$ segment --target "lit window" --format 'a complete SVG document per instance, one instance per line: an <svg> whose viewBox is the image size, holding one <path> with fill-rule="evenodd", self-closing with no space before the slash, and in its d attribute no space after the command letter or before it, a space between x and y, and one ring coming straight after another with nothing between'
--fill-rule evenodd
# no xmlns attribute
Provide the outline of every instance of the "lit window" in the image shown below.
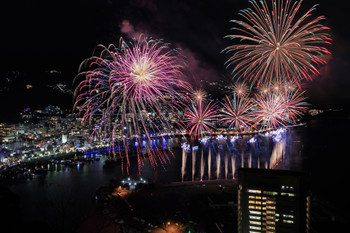
<svg viewBox="0 0 350 233"><path fill-rule="evenodd" d="M278 195L278 192L270 191L264 191L263 193L268 195L272 195L273 196Z"/></svg>
<svg viewBox="0 0 350 233"><path fill-rule="evenodd" d="M249 200L249 204L261 204L261 202L259 201Z"/></svg>
<svg viewBox="0 0 350 233"><path fill-rule="evenodd" d="M249 213L252 214L261 215L261 212L259 211L249 210Z"/></svg>
<svg viewBox="0 0 350 233"><path fill-rule="evenodd" d="M257 230L261 230L261 227L255 226L249 226L250 229Z"/></svg>
<svg viewBox="0 0 350 233"><path fill-rule="evenodd" d="M248 208L251 209L257 209L261 210L261 207L259 206L249 205Z"/></svg>
<svg viewBox="0 0 350 233"><path fill-rule="evenodd" d="M255 216L249 215L249 218L252 219L257 220L261 220L261 217L257 216Z"/></svg>
<svg viewBox="0 0 350 233"><path fill-rule="evenodd" d="M255 225L261 225L261 222L255 221L249 221L250 224Z"/></svg>
<svg viewBox="0 0 350 233"><path fill-rule="evenodd" d="M282 192L281 195L284 196L291 196L291 197L296 195L292 193L288 193Z"/></svg>
<svg viewBox="0 0 350 233"><path fill-rule="evenodd" d="M261 193L261 190L248 189L248 192L251 193Z"/></svg>
<svg viewBox="0 0 350 233"><path fill-rule="evenodd" d="M292 186L281 186L281 189L284 190L292 190L295 188Z"/></svg>

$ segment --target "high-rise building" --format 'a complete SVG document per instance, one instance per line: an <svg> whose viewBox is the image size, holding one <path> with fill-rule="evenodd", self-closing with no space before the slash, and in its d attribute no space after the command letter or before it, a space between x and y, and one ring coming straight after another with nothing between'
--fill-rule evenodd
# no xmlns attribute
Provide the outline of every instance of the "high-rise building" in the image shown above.
<svg viewBox="0 0 350 233"><path fill-rule="evenodd" d="M305 174L292 171L280 170L258 169L241 168L238 172L238 233L285 233L290 232L301 233L305 233L309 232L309 209L310 201L308 185Z"/></svg>

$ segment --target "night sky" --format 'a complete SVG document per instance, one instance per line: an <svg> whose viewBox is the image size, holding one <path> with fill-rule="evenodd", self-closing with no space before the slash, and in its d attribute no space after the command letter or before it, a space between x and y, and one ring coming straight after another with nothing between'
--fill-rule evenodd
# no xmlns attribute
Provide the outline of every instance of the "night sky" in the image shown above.
<svg viewBox="0 0 350 233"><path fill-rule="evenodd" d="M84 59L90 57L97 44L107 45L111 43L118 44L120 36L127 38L137 36L142 33L153 38L161 38L182 50L188 61L188 68L195 85L200 85L200 79L230 81L230 72L225 69L224 63L230 56L220 52L231 42L223 37L230 33L231 19L242 19L237 15L239 10L250 7L249 0L194 0L190 1L170 0L134 0L126 1L100 0L62 1L53 0L49 1L12 1L6 5L2 2L0 7L1 41L0 91L1 119L11 116L25 107L39 108L49 104L59 105L66 108L72 108L72 97L67 94L63 94L50 88L56 83L63 82L71 87L73 78L77 73L79 65ZM328 64L320 68L321 75L315 78L313 82L306 84L306 95L312 108L316 107L329 108L350 108L350 95L349 64L350 58L349 43L350 37L348 27L350 9L339 1L319 0L305 0L299 12L305 12L315 4L319 4L314 14L326 16L325 25L331 27L332 45L327 48L333 53L328 58ZM57 70L62 73L50 74L49 70ZM24 88L26 84L33 84L33 88L29 89Z"/></svg>

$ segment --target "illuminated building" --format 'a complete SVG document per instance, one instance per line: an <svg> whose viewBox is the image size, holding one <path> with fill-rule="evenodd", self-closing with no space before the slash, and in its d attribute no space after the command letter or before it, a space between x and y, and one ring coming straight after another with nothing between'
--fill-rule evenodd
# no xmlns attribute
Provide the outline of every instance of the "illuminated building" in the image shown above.
<svg viewBox="0 0 350 233"><path fill-rule="evenodd" d="M281 233L293 232L298 233L304 233L309 232L309 211L310 199L307 186L306 178L303 173L281 170L253 169L243 168L238 170L238 233Z"/></svg>

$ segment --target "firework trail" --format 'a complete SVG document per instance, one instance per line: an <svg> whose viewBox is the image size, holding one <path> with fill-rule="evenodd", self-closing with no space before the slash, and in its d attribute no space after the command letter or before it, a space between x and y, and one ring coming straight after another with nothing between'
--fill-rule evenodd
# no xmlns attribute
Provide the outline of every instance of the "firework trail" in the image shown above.
<svg viewBox="0 0 350 233"><path fill-rule="evenodd" d="M230 39L238 39L239 43L227 47L223 51L235 53L226 62L228 67L232 65L234 66L233 74L250 82L258 87L265 83L270 84L276 82L280 83L285 80L291 81L300 87L301 80L312 80L312 76L320 74L316 67L326 63L322 56L330 53L324 46L331 43L332 40L326 32L329 28L320 23L326 17L322 16L312 19L312 14L316 7L315 5L299 18L299 11L302 1L294 2L287 0L282 0L272 1L272 10L265 1L257 1L261 3L251 0L252 8L245 9L240 11L239 15L243 17L244 21L234 20L230 20L237 25L232 28L236 34L225 36Z"/></svg>
<svg viewBox="0 0 350 233"><path fill-rule="evenodd" d="M190 88L190 84L181 80L183 66L178 58L178 51L173 49L160 40L149 39L141 36L137 41L125 42L122 38L118 47L111 45L107 47L99 45L94 56L83 61L79 68L79 73L74 81L81 80L76 88L74 109L78 109L82 119L82 124L92 124L94 129L91 135L104 139L108 138L110 144L114 147L118 144L124 147L124 151L116 151L120 157L126 164L127 170L130 166L129 157L131 140L137 141L139 146L136 147L139 171L147 154L152 165L156 166L159 160L162 164L167 160L167 155L154 148L151 144L151 137L158 134L171 132L173 126L172 121L176 122L177 116L176 111L178 104L186 97L185 93ZM147 140L146 153L141 152L142 139Z"/></svg>
<svg viewBox="0 0 350 233"><path fill-rule="evenodd" d="M252 114L251 116L252 103L251 99L248 97L241 97L234 94L232 99L231 99L227 96L223 103L223 107L221 116L219 122L221 122L226 126L228 126L228 128L234 128L239 131L240 131L245 127L251 126Z"/></svg>

